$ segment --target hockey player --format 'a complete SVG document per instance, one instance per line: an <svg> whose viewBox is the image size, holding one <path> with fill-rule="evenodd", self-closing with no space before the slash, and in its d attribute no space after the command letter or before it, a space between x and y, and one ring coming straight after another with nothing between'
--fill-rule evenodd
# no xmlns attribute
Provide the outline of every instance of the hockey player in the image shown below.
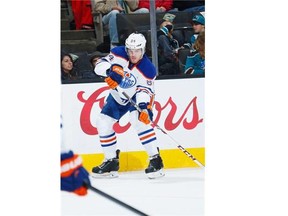
<svg viewBox="0 0 288 216"><path fill-rule="evenodd" d="M61 117L61 122L60 126L61 130L61 190L74 193L80 196L85 196L87 193L88 185L90 184L89 175L88 171L83 167L82 163L82 159L80 155L74 154L74 152L66 147L64 143L63 135L62 122L62 115Z"/></svg>
<svg viewBox="0 0 288 216"><path fill-rule="evenodd" d="M129 112L131 125L135 128L141 143L147 152L150 161L148 167L145 171L149 178L155 178L164 176L162 159L159 154L158 143L154 129L151 125L153 118L152 108L154 101L154 81L156 77L156 69L145 53L146 43L145 37L139 33L131 33L125 42L125 46L119 46L112 49L109 54L96 64L95 69L95 73L105 78L105 81L111 89L104 106L96 122L99 134L101 146L104 152L105 160L101 165L97 166L92 169L92 176L97 177L102 176L117 177L119 168L119 156L120 150L117 150L117 141L116 134L113 128L114 123L118 122L123 115ZM125 92L139 106L142 111L138 112L121 92Z"/></svg>

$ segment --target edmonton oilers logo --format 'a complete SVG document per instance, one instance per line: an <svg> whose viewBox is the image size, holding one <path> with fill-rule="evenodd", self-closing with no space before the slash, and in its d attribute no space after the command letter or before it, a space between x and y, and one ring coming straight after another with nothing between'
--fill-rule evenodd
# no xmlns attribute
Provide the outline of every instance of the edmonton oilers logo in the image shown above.
<svg viewBox="0 0 288 216"><path fill-rule="evenodd" d="M134 75L130 73L125 71L124 78L120 84L120 87L124 89L130 88L134 86L136 83L136 79Z"/></svg>

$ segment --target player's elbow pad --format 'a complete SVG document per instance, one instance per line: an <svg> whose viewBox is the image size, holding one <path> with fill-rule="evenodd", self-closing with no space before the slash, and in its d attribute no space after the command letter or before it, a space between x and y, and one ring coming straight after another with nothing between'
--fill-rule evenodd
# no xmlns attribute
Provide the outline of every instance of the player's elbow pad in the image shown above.
<svg viewBox="0 0 288 216"><path fill-rule="evenodd" d="M142 92L138 92L136 95L136 99L137 103L146 102L144 103L149 103L151 99L150 97L151 96L146 93Z"/></svg>
<svg viewBox="0 0 288 216"><path fill-rule="evenodd" d="M96 74L100 76L107 77L107 75L106 71L110 69L111 65L109 62L105 61L102 61L96 65L94 70Z"/></svg>

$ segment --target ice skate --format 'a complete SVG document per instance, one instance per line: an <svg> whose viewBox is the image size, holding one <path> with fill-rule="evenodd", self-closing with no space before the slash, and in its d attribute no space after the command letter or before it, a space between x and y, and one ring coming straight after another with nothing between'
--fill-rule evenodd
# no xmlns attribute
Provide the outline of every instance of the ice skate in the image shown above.
<svg viewBox="0 0 288 216"><path fill-rule="evenodd" d="M120 150L117 150L116 153L116 157L111 159L105 159L101 165L97 166L92 168L92 171L91 176L95 178L116 178L118 177L119 163L119 156Z"/></svg>
<svg viewBox="0 0 288 216"><path fill-rule="evenodd" d="M163 164L162 159L159 154L152 156L151 158L150 156L150 161L148 166L149 167L145 169L145 173L146 173L149 179L153 179L158 178L165 176L165 174L163 170Z"/></svg>

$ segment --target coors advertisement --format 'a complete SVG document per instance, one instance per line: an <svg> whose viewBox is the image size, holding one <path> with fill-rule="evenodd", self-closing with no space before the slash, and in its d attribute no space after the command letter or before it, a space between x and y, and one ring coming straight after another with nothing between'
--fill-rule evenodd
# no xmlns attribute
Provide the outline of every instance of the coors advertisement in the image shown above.
<svg viewBox="0 0 288 216"><path fill-rule="evenodd" d="M154 123L158 125L176 139L184 148L204 147L204 124L205 120L204 111L204 78L198 78L196 79L160 80L156 80L157 95L155 97L154 107L153 111L154 117ZM62 85L62 105L63 121L65 126L64 131L64 138L71 146L71 148L76 149L81 153L86 154L98 152L102 152L100 148L96 119L97 115L101 110L109 93L109 88L103 83L86 83L84 84ZM129 116L127 113L114 127L119 143L124 151L133 151L142 150L138 138L133 130L129 121ZM171 149L176 148L171 139L156 129L156 132L162 149Z"/></svg>

